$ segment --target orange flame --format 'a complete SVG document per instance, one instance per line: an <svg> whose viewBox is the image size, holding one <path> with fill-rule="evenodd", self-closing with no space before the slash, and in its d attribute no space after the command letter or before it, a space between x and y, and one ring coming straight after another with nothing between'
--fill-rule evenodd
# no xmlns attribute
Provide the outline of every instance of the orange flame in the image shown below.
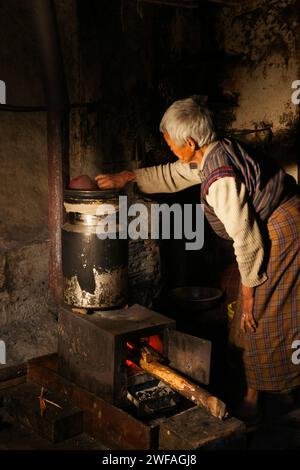
<svg viewBox="0 0 300 470"><path fill-rule="evenodd" d="M163 353L163 343L159 335L151 335L151 336L142 338L141 339L145 341L154 349L160 353ZM133 362L129 359L127 358L126 360L126 364L130 371L133 373L140 371L140 368ZM134 350L135 346L130 342L128 341L126 344L127 349L132 350Z"/></svg>
<svg viewBox="0 0 300 470"><path fill-rule="evenodd" d="M163 343L159 335L153 335L147 338L147 340L148 344L154 349L158 352L162 354L163 352Z"/></svg>

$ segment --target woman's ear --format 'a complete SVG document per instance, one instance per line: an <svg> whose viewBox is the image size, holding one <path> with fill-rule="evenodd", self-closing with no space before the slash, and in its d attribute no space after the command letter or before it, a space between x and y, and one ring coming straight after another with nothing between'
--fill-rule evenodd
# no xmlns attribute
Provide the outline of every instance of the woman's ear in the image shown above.
<svg viewBox="0 0 300 470"><path fill-rule="evenodd" d="M187 144L192 151L194 152L197 148L197 144L195 140L193 138L189 137L187 140Z"/></svg>

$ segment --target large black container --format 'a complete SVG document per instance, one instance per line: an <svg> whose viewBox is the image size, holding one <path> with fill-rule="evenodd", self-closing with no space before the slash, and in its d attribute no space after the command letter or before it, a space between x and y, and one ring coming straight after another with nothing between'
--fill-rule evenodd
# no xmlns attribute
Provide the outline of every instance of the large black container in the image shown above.
<svg viewBox="0 0 300 470"><path fill-rule="evenodd" d="M99 231L99 224L107 215L107 211L118 220L120 191L107 190L91 191L66 190L64 194L64 205L67 215L67 220L62 229L62 258L64 285L64 299L66 303L73 306L91 309L111 309L124 306L127 302L128 280L127 270L128 260L128 252L127 239L119 239L120 225L116 227L115 239L110 238L100 239L98 235Z"/></svg>
<svg viewBox="0 0 300 470"><path fill-rule="evenodd" d="M227 320L224 311L224 307L223 303L225 298L224 292L217 288L198 286L185 286L176 288L168 292L164 300L166 314L175 319L178 329L184 332L211 340L215 339L218 335L219 331L225 329Z"/></svg>

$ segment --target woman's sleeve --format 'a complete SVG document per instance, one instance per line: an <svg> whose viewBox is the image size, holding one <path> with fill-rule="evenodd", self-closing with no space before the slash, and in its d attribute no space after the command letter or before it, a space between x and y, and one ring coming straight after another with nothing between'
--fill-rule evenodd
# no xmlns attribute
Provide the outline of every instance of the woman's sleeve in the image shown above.
<svg viewBox="0 0 300 470"><path fill-rule="evenodd" d="M140 190L145 193L168 193L180 191L188 187L201 183L197 166L193 168L187 163L176 162L172 163L134 170L136 176L135 180Z"/></svg>
<svg viewBox="0 0 300 470"><path fill-rule="evenodd" d="M254 211L248 201L247 192L245 184L233 177L228 176L218 179L210 185L207 195L207 202L213 208L216 215L223 224L228 234L233 240L234 249L243 285L250 287L254 287L260 285L268 279L267 275L263 269L265 252L263 238L255 217Z"/></svg>

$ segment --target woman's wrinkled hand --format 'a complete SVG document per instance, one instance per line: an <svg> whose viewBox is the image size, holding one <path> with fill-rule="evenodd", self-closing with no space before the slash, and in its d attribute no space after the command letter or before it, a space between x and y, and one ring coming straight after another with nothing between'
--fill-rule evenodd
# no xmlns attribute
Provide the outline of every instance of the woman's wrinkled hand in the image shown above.
<svg viewBox="0 0 300 470"><path fill-rule="evenodd" d="M120 189L124 187L129 181L133 181L135 179L135 175L133 172L127 171L123 171L123 172L112 174L100 174L95 177L95 180L97 184L100 189Z"/></svg>
<svg viewBox="0 0 300 470"><path fill-rule="evenodd" d="M241 328L244 333L248 331L255 332L258 326L258 324L254 318L253 314L254 300L254 289L243 286L242 291L243 291L242 300L242 307Z"/></svg>

